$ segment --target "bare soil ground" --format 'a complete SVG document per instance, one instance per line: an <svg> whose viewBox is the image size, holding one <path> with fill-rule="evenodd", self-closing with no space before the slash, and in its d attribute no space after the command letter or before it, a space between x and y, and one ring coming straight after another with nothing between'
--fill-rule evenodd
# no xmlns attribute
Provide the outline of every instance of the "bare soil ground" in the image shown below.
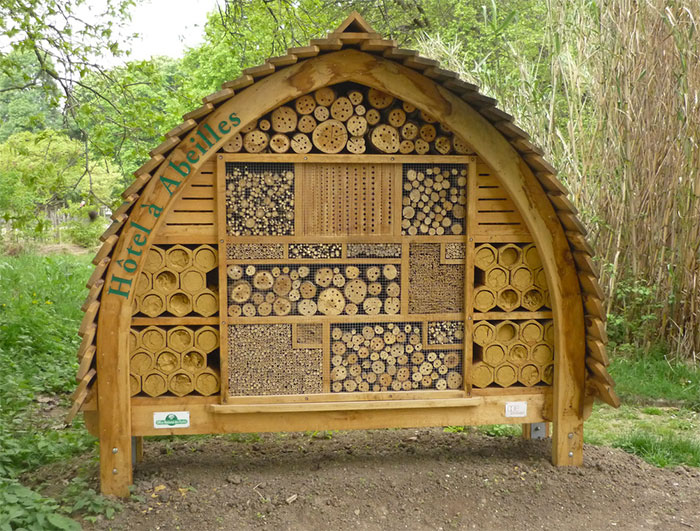
<svg viewBox="0 0 700 531"><path fill-rule="evenodd" d="M87 529L142 530L299 530L342 529L365 530L533 529L580 530L700 529L700 469L684 467L658 469L620 450L586 445L584 468L555 468L549 463L550 441L526 441L515 438L492 438L473 432L447 433L440 429L389 430L277 434L146 441L145 459L135 470L135 495L111 521L101 520ZM48 467L39 479L60 489L67 470Z"/></svg>

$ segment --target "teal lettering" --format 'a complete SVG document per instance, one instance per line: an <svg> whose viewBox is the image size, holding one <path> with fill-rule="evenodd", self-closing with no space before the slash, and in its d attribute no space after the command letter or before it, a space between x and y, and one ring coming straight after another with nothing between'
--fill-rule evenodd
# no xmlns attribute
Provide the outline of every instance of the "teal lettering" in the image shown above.
<svg viewBox="0 0 700 531"><path fill-rule="evenodd" d="M204 127L212 136L214 138L214 142L216 142L220 141L220 137L218 137L211 127L207 124L205 124Z"/></svg>
<svg viewBox="0 0 700 531"><path fill-rule="evenodd" d="M127 250L128 254L131 254L136 256L140 256L142 253L142 251L140 250L136 250L131 247L128 247Z"/></svg>
<svg viewBox="0 0 700 531"><path fill-rule="evenodd" d="M162 208L155 205L156 204L148 205L150 204L145 204L140 206L143 208L147 208L149 209L149 213L155 217L156 218L158 218L162 212Z"/></svg>
<svg viewBox="0 0 700 531"><path fill-rule="evenodd" d="M197 135L205 141L208 146L208 147L212 147L213 145L207 138L205 135L203 135L201 131L197 131L196 134Z"/></svg>
<svg viewBox="0 0 700 531"><path fill-rule="evenodd" d="M188 163L184 161L176 165L171 161L170 160L169 166L173 167L176 171L186 178L189 174L191 169L189 164ZM163 177L161 177L162 181Z"/></svg>
<svg viewBox="0 0 700 531"><path fill-rule="evenodd" d="M190 150L187 154L186 157L189 162L193 164L195 164L199 159L199 158L194 150Z"/></svg>
<svg viewBox="0 0 700 531"><path fill-rule="evenodd" d="M241 122L239 118L237 116L236 118L236 113L232 113L229 117L229 120L234 127L239 125Z"/></svg>
<svg viewBox="0 0 700 531"><path fill-rule="evenodd" d="M123 285L131 286L133 280L129 279L126 279L119 277L113 275L110 284L117 283L118 285L117 289L116 289L110 285L108 292L110 294L114 294L122 296L127 299L129 294L129 289L125 290L121 289Z"/></svg>
<svg viewBox="0 0 700 531"><path fill-rule="evenodd" d="M162 176L161 175L160 180L164 185L167 190L171 196L173 195L173 191L170 186L177 188L181 182L182 181L178 181L167 178L166 178Z"/></svg>
<svg viewBox="0 0 700 531"><path fill-rule="evenodd" d="M125 261L123 266L124 270L128 272L128 273L132 273L136 270L137 266L137 264L133 259L129 259Z"/></svg>
<svg viewBox="0 0 700 531"><path fill-rule="evenodd" d="M146 233L146 234L150 234L151 230L152 229L148 229L132 221L130 224L130 226L131 226Z"/></svg>
<svg viewBox="0 0 700 531"><path fill-rule="evenodd" d="M141 234L137 233L138 234L135 234L132 241L138 246L142 246L147 242L147 238L145 237Z"/></svg>
<svg viewBox="0 0 700 531"><path fill-rule="evenodd" d="M223 135L224 135L230 131L230 127L226 127L225 129L225 126L227 126L227 121L223 120L225 121L221 121L218 125L219 132Z"/></svg>
<svg viewBox="0 0 700 531"><path fill-rule="evenodd" d="M197 143L196 146L200 151L202 154L202 155L206 154L206 148L204 148L201 144ZM190 138L190 142L194 143L195 141L195 139L194 138Z"/></svg>

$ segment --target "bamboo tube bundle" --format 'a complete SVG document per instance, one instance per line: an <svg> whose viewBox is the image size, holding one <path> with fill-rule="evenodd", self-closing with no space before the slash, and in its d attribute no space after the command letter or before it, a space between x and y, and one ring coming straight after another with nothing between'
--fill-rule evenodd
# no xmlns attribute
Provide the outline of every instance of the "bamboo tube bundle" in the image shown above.
<svg viewBox="0 0 700 531"><path fill-rule="evenodd" d="M406 139L402 139L399 145L399 153L404 154L408 154L412 153L415 149L415 145L413 141Z"/></svg>
<svg viewBox="0 0 700 531"><path fill-rule="evenodd" d="M130 372L135 375L139 376L139 377L149 373L154 368L154 359L153 354L144 350L140 350L130 355Z"/></svg>
<svg viewBox="0 0 700 531"><path fill-rule="evenodd" d="M417 139L419 134L419 126L415 123L410 121L406 121L401 127L400 132L401 138L412 141Z"/></svg>
<svg viewBox="0 0 700 531"><path fill-rule="evenodd" d="M367 121L368 125L373 126L379 123L381 119L381 113L376 109L372 108L367 110L364 116Z"/></svg>
<svg viewBox="0 0 700 531"><path fill-rule="evenodd" d="M536 385L541 380L540 373L540 369L536 365L530 364L526 364L520 368L518 380L522 384L527 387L532 387Z"/></svg>
<svg viewBox="0 0 700 531"><path fill-rule="evenodd" d="M355 115L364 117L367 112L367 110L365 106L361 104L357 104L359 105L355 105L354 110Z"/></svg>
<svg viewBox="0 0 700 531"><path fill-rule="evenodd" d="M266 119L261 119L258 124L258 128L262 131L268 131L271 129L272 125L270 121Z"/></svg>
<svg viewBox="0 0 700 531"><path fill-rule="evenodd" d="M192 348L194 341L192 330L190 328L183 326L176 326L167 331L167 347L178 353L181 353L188 349Z"/></svg>
<svg viewBox="0 0 700 531"><path fill-rule="evenodd" d="M310 114L308 115L304 115L300 117L298 121L297 128L299 132L308 134L313 132L317 125L317 120Z"/></svg>
<svg viewBox="0 0 700 531"><path fill-rule="evenodd" d="M428 153L430 149L430 146L428 142L427 142L421 138L417 138L414 142L415 150L416 153L421 155L424 154Z"/></svg>
<svg viewBox="0 0 700 531"><path fill-rule="evenodd" d="M130 382L130 396L135 396L141 392L141 377L133 374L129 374Z"/></svg>
<svg viewBox="0 0 700 531"><path fill-rule="evenodd" d="M484 283L487 287L497 291L506 287L509 283L509 275L507 270L499 266L495 266L485 272Z"/></svg>
<svg viewBox="0 0 700 531"><path fill-rule="evenodd" d="M490 323L485 321L481 321L475 324L473 332L473 340L477 345L484 346L492 342L496 336L496 332L494 326ZM513 338L515 335L515 331L513 331Z"/></svg>
<svg viewBox="0 0 700 531"><path fill-rule="evenodd" d="M194 267L206 273L218 266L218 254L216 249L209 245L202 245L193 250L193 256Z"/></svg>
<svg viewBox="0 0 700 531"><path fill-rule="evenodd" d="M493 367L495 367L505 360L506 356L506 348L502 345L497 343L493 343L483 348L482 355L482 360L487 364Z"/></svg>
<svg viewBox="0 0 700 531"><path fill-rule="evenodd" d="M192 265L192 251L189 249L181 245L176 245L166 250L165 261L165 265L170 269L177 272L180 272L186 269Z"/></svg>
<svg viewBox="0 0 700 531"><path fill-rule="evenodd" d="M507 312L513 311L521 305L521 297L520 292L510 287L508 287L499 291L497 297L497 305L503 310Z"/></svg>
<svg viewBox="0 0 700 531"><path fill-rule="evenodd" d="M474 259L475 265L482 270L486 271L492 266L496 264L497 258L497 250L489 244L478 245L475 250Z"/></svg>
<svg viewBox="0 0 700 531"><path fill-rule="evenodd" d="M193 374L199 372L207 367L207 355L203 352L193 348L182 353L181 358L181 363L182 369L187 371Z"/></svg>
<svg viewBox="0 0 700 531"><path fill-rule="evenodd" d="M157 397L168 391L168 384L167 377L163 374L157 371L153 371L147 375L143 376L141 387L144 393L152 397Z"/></svg>
<svg viewBox="0 0 700 531"><path fill-rule="evenodd" d="M500 247L498 251L498 264L507 269L511 269L520 264L522 260L522 253L520 247L514 244L507 244Z"/></svg>
<svg viewBox="0 0 700 531"><path fill-rule="evenodd" d="M243 138L243 145L245 150L250 153L259 153L265 150L269 143L269 134L263 131L256 129L245 134Z"/></svg>
<svg viewBox="0 0 700 531"><path fill-rule="evenodd" d="M290 140L287 135L281 133L277 133L272 136L269 143L271 150L276 153L284 153L290 150Z"/></svg>
<svg viewBox="0 0 700 531"><path fill-rule="evenodd" d="M523 263L529 267L533 271L537 269L542 267L541 257L540 259L539 253L534 243L525 246L522 251Z"/></svg>
<svg viewBox="0 0 700 531"><path fill-rule="evenodd" d="M167 385L170 392L175 395L181 397L190 394L194 391L194 379L193 375L185 371L181 370L169 375Z"/></svg>
<svg viewBox="0 0 700 531"><path fill-rule="evenodd" d="M294 131L297 127L298 117L296 112L291 107L285 106L281 106L274 110L271 115L271 125L273 130L278 133L285 133Z"/></svg>
<svg viewBox="0 0 700 531"><path fill-rule="evenodd" d="M139 311L150 317L156 317L166 310L165 298L162 294L153 290L148 292L141 297L138 306Z"/></svg>
<svg viewBox="0 0 700 531"><path fill-rule="evenodd" d="M193 294L200 292L206 287L206 277L204 273L198 269L191 268L180 273L180 281L179 283L182 290L188 293Z"/></svg>
<svg viewBox="0 0 700 531"><path fill-rule="evenodd" d="M146 258L144 265L144 270L149 273L154 273L158 271L164 267L165 263L165 253L160 247L152 246L147 253Z"/></svg>
<svg viewBox="0 0 700 531"><path fill-rule="evenodd" d="M150 326L141 331L139 343L140 347L144 348L153 353L165 348L166 344L166 331L162 328L154 326Z"/></svg>
<svg viewBox="0 0 700 531"><path fill-rule="evenodd" d="M206 368L195 376L195 391L204 396L210 396L220 391L220 378L218 373L214 370L210 368Z"/></svg>
<svg viewBox="0 0 700 531"><path fill-rule="evenodd" d="M429 322L427 330L428 332L428 345L455 345L463 343L464 333L464 323L460 321L440 321L438 322Z"/></svg>
<svg viewBox="0 0 700 531"><path fill-rule="evenodd" d="M537 343L532 349L532 360L542 367L554 361L553 351L550 345L546 343Z"/></svg>
<svg viewBox="0 0 700 531"><path fill-rule="evenodd" d="M510 274L510 284L516 288L521 291L525 291L532 285L534 281L534 277L533 272L529 267L525 266L520 266L513 269Z"/></svg>
<svg viewBox="0 0 700 531"><path fill-rule="evenodd" d="M368 128L368 124L366 118L361 116L353 115L347 121L346 125L348 132L351 136L357 137L361 137L367 132Z"/></svg>
<svg viewBox="0 0 700 531"><path fill-rule="evenodd" d="M317 126L312 135L312 141L315 147L324 153L332 154L340 152L346 145L348 137L348 133L344 124L337 120L327 120Z"/></svg>
<svg viewBox="0 0 700 531"><path fill-rule="evenodd" d="M538 322L530 319L529 321L523 322L520 327L520 340L529 345L533 345L543 340L544 326Z"/></svg>
<svg viewBox="0 0 700 531"><path fill-rule="evenodd" d="M129 332L129 352L134 353L139 346L140 340L140 335L138 331L133 328L131 328Z"/></svg>
<svg viewBox="0 0 700 531"><path fill-rule="evenodd" d="M517 342L510 345L506 358L508 362L514 365L519 366L523 365L530 357L530 351L528 346L520 342Z"/></svg>
<svg viewBox="0 0 700 531"><path fill-rule="evenodd" d="M387 112L387 121L389 125L398 129L402 127L406 122L407 117L405 112L401 107L396 107Z"/></svg>
<svg viewBox="0 0 700 531"><path fill-rule="evenodd" d="M509 387L516 383L518 379L518 372L516 368L508 363L505 363L494 370L494 382L498 385L502 387Z"/></svg>
<svg viewBox="0 0 700 531"><path fill-rule="evenodd" d="M541 369L541 376L542 382L548 385L552 385L553 381L554 366L552 362Z"/></svg>
<svg viewBox="0 0 700 531"><path fill-rule="evenodd" d="M360 105L364 100L364 95L362 91L353 89L348 92L346 96L354 106Z"/></svg>
<svg viewBox="0 0 700 531"><path fill-rule="evenodd" d="M483 362L475 362L472 367L472 384L478 388L485 388L492 384L494 380L494 370Z"/></svg>
<svg viewBox="0 0 700 531"><path fill-rule="evenodd" d="M183 291L177 291L168 296L167 301L167 311L176 316L182 317L191 313L193 309L192 300L191 296Z"/></svg>
<svg viewBox="0 0 700 531"><path fill-rule="evenodd" d="M146 271L142 271L136 283L135 294L137 296L142 295L147 292L151 290L153 286L152 283L152 274Z"/></svg>
<svg viewBox="0 0 700 531"><path fill-rule="evenodd" d="M163 269L153 275L153 286L154 290L166 296L179 288L179 275L175 272L169 269Z"/></svg>
<svg viewBox="0 0 700 531"><path fill-rule="evenodd" d="M170 374L181 368L181 360L179 355L171 350L164 349L154 355L154 365L157 370L166 375Z"/></svg>
<svg viewBox="0 0 700 531"><path fill-rule="evenodd" d="M487 312L491 310L496 304L496 296L492 290L485 287L481 287L474 290L474 309L480 312Z"/></svg>
<svg viewBox="0 0 700 531"><path fill-rule="evenodd" d="M436 128L432 124L426 123L421 126L419 130L419 135L421 139L428 143L432 142L436 138L437 134Z"/></svg>
<svg viewBox="0 0 700 531"><path fill-rule="evenodd" d="M546 305L546 300L545 295L543 291L536 287L532 286L523 293L522 298L522 305L526 310L531 311L536 311Z"/></svg>
<svg viewBox="0 0 700 531"><path fill-rule="evenodd" d="M239 133L237 133L227 141L223 146L223 151L230 153L236 153L240 152L243 147L243 136Z"/></svg>
<svg viewBox="0 0 700 531"><path fill-rule="evenodd" d="M518 340L519 334L518 326L514 323L510 321L502 321L496 325L495 330L494 336L495 340L502 344L509 344L517 340Z"/></svg>

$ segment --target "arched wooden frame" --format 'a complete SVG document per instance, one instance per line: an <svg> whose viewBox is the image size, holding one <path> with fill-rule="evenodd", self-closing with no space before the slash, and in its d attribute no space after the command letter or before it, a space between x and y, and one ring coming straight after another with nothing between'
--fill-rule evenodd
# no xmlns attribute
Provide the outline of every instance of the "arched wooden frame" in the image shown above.
<svg viewBox="0 0 700 531"><path fill-rule="evenodd" d="M233 113L241 122L224 135L194 164L188 163L193 174L220 149L225 142L247 124L286 102L324 86L350 81L379 89L427 111L472 146L482 159L492 168L521 214L540 253L549 286L554 316L555 366L553 396L553 462L557 465L582 465L583 429L585 331L582 300L575 264L560 222L542 187L528 165L496 128L459 97L420 73L390 60L352 49L346 49L303 61L278 71L256 82L218 107L190 132L153 173L154 177L145 188L122 232L107 273L99 315L97 340L98 400L99 418L110 421L100 423L101 480L104 493L126 495L131 481L131 413L129 387L128 341L133 293L127 298L109 291L114 285L114 277L125 274L116 267L120 260L133 259L136 267L130 278L136 279L142 269L145 256L167 213L176 202L184 187L171 184L186 181L173 165L186 161L186 153L193 148L189 140L198 131L208 134L205 126L218 131L218 123L229 121ZM156 219L147 205L163 206L163 212ZM134 238L148 240L136 249L133 245Z"/></svg>

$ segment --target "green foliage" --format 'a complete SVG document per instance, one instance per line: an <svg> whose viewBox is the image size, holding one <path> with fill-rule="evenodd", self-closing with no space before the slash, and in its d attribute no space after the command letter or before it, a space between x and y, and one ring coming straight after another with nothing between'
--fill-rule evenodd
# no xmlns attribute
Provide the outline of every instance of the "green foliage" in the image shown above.
<svg viewBox="0 0 700 531"><path fill-rule="evenodd" d="M623 351L628 351L641 342L648 342L654 338L658 338L658 331L660 323L660 310L663 306L660 295L657 291L656 287L647 285L645 281L635 278L621 279L616 285L616 291L613 296L616 300L615 310L608 316L607 329L612 348L617 347Z"/></svg>
<svg viewBox="0 0 700 531"><path fill-rule="evenodd" d="M638 431L625 436L613 444L630 453L637 455L646 461L659 467L685 465L700 467L700 441L691 439L687 437L671 433L663 435L654 434L642 431Z"/></svg>
<svg viewBox="0 0 700 531"><path fill-rule="evenodd" d="M24 529L32 531L52 531L56 530L69 531L78 531L82 528L77 522L58 513L59 507L58 503L50 498L45 498L15 481L0 478L0 531L19 529Z"/></svg>
<svg viewBox="0 0 700 531"><path fill-rule="evenodd" d="M63 492L60 500L64 511L70 514L80 513L86 521L96 522L96 517L102 515L108 519L112 519L117 511L121 509L121 504L104 497L91 488L85 479L77 477L70 482Z"/></svg>
<svg viewBox="0 0 700 531"><path fill-rule="evenodd" d="M81 203L74 203L62 210L62 213L67 216L67 221L62 224L62 234L71 242L86 248L92 248L99 244L99 238L106 228L107 224L106 220L102 217L98 216L95 220L91 220L89 216L91 209L89 205L81 205Z"/></svg>
<svg viewBox="0 0 700 531"><path fill-rule="evenodd" d="M480 433L492 437L514 437L522 435L522 430L520 425L500 424L495 424L493 425L488 425L480 426L477 428Z"/></svg>

